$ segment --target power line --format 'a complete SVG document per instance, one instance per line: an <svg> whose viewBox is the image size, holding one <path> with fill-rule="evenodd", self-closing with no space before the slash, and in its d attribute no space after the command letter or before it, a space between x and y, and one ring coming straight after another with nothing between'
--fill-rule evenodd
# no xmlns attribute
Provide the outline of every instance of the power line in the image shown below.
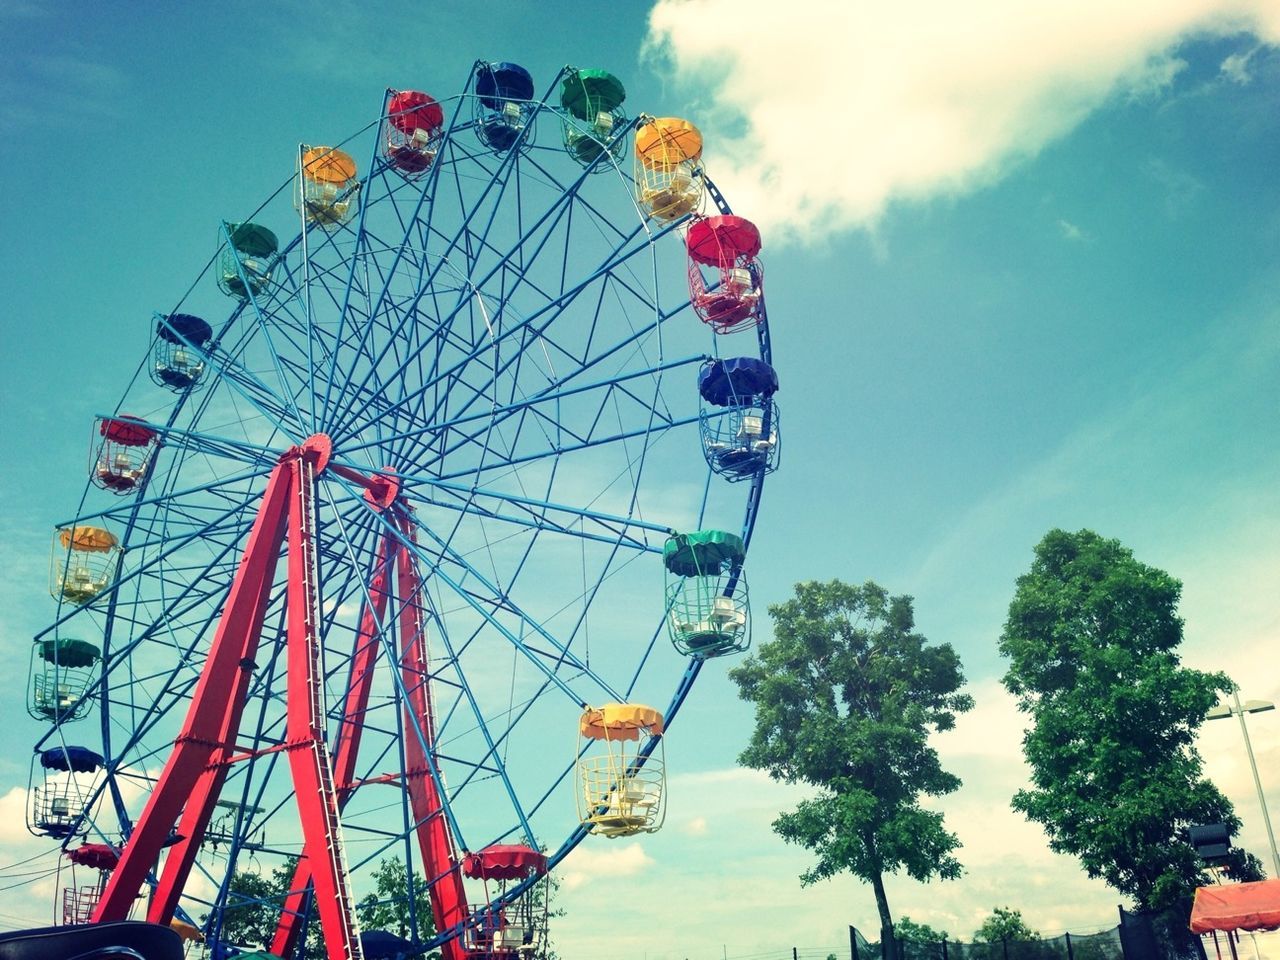
<svg viewBox="0 0 1280 960"><path fill-rule="evenodd" d="M46 857L51 853L59 853L62 848L51 848L42 851L27 858L2 867L0 867L0 874L15 867L22 866L42 857Z"/></svg>
<svg viewBox="0 0 1280 960"><path fill-rule="evenodd" d="M41 868L37 870L30 870L26 873L16 873L0 874L0 881L6 881L6 879L16 879L19 877L37 877L50 872L46 868ZM54 873L58 872L58 868L54 867Z"/></svg>
<svg viewBox="0 0 1280 960"><path fill-rule="evenodd" d="M45 879L53 877L57 875L59 871L55 868L40 876L34 877L33 879L25 880L12 884L6 886L0 887L0 892L23 886L27 886Z"/></svg>

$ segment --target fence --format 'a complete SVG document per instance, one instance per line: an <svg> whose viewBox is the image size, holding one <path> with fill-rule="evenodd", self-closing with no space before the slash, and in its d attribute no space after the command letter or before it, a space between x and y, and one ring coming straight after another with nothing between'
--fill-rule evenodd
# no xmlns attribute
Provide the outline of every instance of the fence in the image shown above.
<svg viewBox="0 0 1280 960"><path fill-rule="evenodd" d="M927 943L897 941L898 957L882 957L881 944L867 941L857 929L849 926L850 942L836 946L799 946L786 949L760 946L740 948L725 947L713 957L699 957L695 960L878 960L1072 960L1280 960L1280 930L1263 933L1235 935L1233 945L1226 934L1201 939L1189 931L1185 912L1135 913L1120 908L1120 922L1115 928L1094 934L1070 934L1030 941L1003 941L992 944L959 942L950 940Z"/></svg>
<svg viewBox="0 0 1280 960"><path fill-rule="evenodd" d="M850 952L853 960L1205 960L1206 956L1201 940L1189 931L1186 916L1180 912L1138 913L1128 911L1121 907L1120 922L1115 928L1094 934L1070 934L1034 940L1004 940L991 943L969 943L947 940L933 942L895 941L887 952L881 944L867 941L856 928L850 927Z"/></svg>

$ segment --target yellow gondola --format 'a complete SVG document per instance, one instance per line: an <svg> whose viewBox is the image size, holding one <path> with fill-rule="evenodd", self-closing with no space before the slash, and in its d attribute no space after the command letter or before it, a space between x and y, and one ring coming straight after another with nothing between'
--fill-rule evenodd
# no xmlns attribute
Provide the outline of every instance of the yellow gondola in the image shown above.
<svg viewBox="0 0 1280 960"><path fill-rule="evenodd" d="M667 223L699 211L705 193L700 164L703 147L702 135L693 124L680 118L657 118L648 120L637 128L635 142L637 200L648 215Z"/></svg>
<svg viewBox="0 0 1280 960"><path fill-rule="evenodd" d="M107 588L115 579L121 556L121 549L115 536L106 529L88 526L75 526L60 529L55 535L50 564L50 591L53 596L79 604L87 603Z"/></svg>
<svg viewBox="0 0 1280 960"><path fill-rule="evenodd" d="M600 745L603 749L579 753L577 764L579 785L578 810L580 821L590 832L608 837L618 837L659 830L665 816L665 766L662 755L663 716L658 710L639 704L607 704L597 708L587 708L580 719L579 730L581 736ZM656 750L641 743L642 738L646 741L657 739Z"/></svg>
<svg viewBox="0 0 1280 960"><path fill-rule="evenodd" d="M357 211L360 185L356 164L351 156L340 150L325 145L305 148L301 156L295 207L302 212L308 221L326 228L334 228L350 220Z"/></svg>

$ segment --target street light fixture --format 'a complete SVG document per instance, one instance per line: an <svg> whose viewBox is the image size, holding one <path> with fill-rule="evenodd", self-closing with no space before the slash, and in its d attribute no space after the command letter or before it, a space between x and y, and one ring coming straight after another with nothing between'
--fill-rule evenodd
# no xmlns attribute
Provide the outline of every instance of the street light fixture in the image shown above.
<svg viewBox="0 0 1280 960"><path fill-rule="evenodd" d="M1259 700L1248 700L1242 705L1240 701L1238 691L1233 691L1234 706L1220 704L1210 709L1205 716L1207 720L1220 719L1234 715L1238 716L1254 781L1257 791L1274 865L1274 877L1280 878L1280 859L1267 808L1265 798L1245 721L1245 714L1261 712L1275 709L1274 702Z"/></svg>

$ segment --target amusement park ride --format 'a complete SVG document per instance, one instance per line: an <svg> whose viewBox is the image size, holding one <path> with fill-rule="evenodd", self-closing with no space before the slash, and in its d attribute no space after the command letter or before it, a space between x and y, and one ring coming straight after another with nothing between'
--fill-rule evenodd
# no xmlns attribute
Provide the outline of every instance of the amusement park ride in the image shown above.
<svg viewBox="0 0 1280 960"><path fill-rule="evenodd" d="M35 746L27 826L60 846L73 882L61 893L62 927L40 933L48 942L105 932L132 917L178 932L208 957L297 957L316 923L330 960L440 951L446 960L536 960L547 948L548 874L586 836L621 837L658 830L667 811L663 737L707 660L747 649L750 623L743 567L767 475L778 466L780 433L757 228L732 212L702 166L702 134L686 119L625 116L623 83L605 71L564 68L540 99L530 74L516 64L477 62L462 95L441 101L419 91L387 91L363 178L349 146L300 146L293 179L248 219L222 224L210 278L151 323L152 345L116 411L95 417L87 495L54 535L49 585L58 613L33 643L28 709L47 729ZM234 881L266 860L293 869L287 892L269 903L247 900ZM275 912L269 944L237 944L233 919L248 907ZM298 227L287 243L260 222L290 193ZM392 906L404 920L395 931L360 931L373 906ZM401 877L397 895L375 884L388 870ZM425 887L430 917L409 893ZM231 300L214 315L213 289Z"/></svg>

